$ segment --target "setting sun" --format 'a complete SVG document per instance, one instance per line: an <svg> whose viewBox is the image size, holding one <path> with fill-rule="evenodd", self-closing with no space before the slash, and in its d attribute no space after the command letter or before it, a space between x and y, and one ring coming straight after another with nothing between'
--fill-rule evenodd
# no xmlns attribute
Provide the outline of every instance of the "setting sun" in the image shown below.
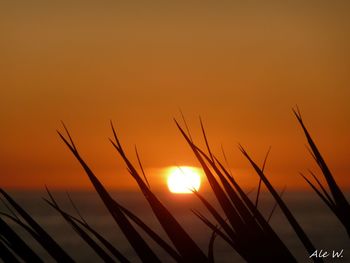
<svg viewBox="0 0 350 263"><path fill-rule="evenodd" d="M192 167L182 166L180 167L173 167L169 168L168 173L168 177L167 182L169 190L173 193L186 194L192 193L192 189L198 191L201 183L201 173L200 169Z"/></svg>

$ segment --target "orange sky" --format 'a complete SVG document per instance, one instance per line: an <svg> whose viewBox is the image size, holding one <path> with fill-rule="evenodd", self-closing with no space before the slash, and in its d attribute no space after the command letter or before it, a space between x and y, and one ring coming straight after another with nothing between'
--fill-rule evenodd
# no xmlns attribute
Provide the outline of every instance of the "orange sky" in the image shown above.
<svg viewBox="0 0 350 263"><path fill-rule="evenodd" d="M55 130L61 128L60 120L65 120L83 156L109 188L133 188L135 185L107 139L112 135L109 125L110 118L114 121L123 144L135 161L133 148L136 144L153 185L164 185L161 171L163 167L175 165L198 165L174 124L172 117L179 117L179 107L185 113L197 141L202 144L198 122L198 115L203 117L213 149L220 155L220 144L224 145L232 167L245 186L256 184L257 179L237 148L237 142L242 143L258 162L262 162L264 154L271 144L272 150L267 172L277 186L286 185L291 188L305 186L297 172L311 168L317 171L304 146L305 140L290 109L298 104L310 129L341 185L350 188L350 139L350 22L348 1L294 1L288 4L253 1L244 4L231 1L108 1L103 4L99 1L60 1L54 4L43 1L8 1L0 4L0 22L2 38L0 42L0 121L0 186L8 188L43 188L45 183L52 188L81 188L90 187L89 181L77 163L58 137Z"/></svg>

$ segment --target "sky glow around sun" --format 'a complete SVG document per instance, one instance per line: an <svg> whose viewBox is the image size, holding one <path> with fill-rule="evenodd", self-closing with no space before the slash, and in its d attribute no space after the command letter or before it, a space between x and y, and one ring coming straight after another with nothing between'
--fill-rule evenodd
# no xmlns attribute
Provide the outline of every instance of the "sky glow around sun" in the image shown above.
<svg viewBox="0 0 350 263"><path fill-rule="evenodd" d="M182 194L187 194L192 193L192 189L198 191L200 187L201 182L201 178L200 169L193 167L183 166L179 166L181 167L172 167L168 169L168 175L167 182L169 190L171 193Z"/></svg>

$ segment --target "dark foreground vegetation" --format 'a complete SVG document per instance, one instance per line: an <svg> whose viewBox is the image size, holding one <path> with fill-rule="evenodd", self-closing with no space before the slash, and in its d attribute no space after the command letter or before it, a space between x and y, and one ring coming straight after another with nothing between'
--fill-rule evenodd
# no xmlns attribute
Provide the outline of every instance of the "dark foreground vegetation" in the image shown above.
<svg viewBox="0 0 350 263"><path fill-rule="evenodd" d="M291 252L271 226L269 221L274 210L278 205L303 246L310 256L316 249L300 224L281 197L283 192L279 193L271 184L264 171L267 155L261 168L243 147L239 146L240 150L254 169L260 181L255 199L247 196L225 164L212 153L202 122L200 122L206 149L201 149L193 140L185 122L183 127L175 119L175 124L195 156L200 163L220 207L221 212L204 196L198 192L193 191L208 212L206 216L193 207L192 213L213 232L208 238L208 247L205 252L201 249L157 196L152 192L137 152L138 168L130 160L123 148L112 123L113 138L109 140L125 164L130 174L135 180L160 225L167 235L169 241L164 239L135 214L112 197L82 158L67 129L63 124L65 134L58 132L60 137L82 167L103 203L141 261L149 263L161 262L161 260L149 243L150 239L166 252L169 258L176 262L215 262L214 247L216 238L221 238L247 262L296 262L295 258ZM75 262L72 258L39 223L12 198L5 190L0 189L1 197L7 211L0 211L0 256L4 262L43 262L36 252L25 242L21 236L12 229L11 225L16 224L30 235L56 262ZM316 174L310 171L310 176L301 175L315 192L344 226L344 230L350 235L350 206L309 133L298 110L293 111L306 137L312 155L328 185L322 185ZM83 218L72 200L70 200L76 211L77 216L72 215L59 206L52 193L47 189L47 198L43 199L60 215L104 262L130 262L126 256ZM267 218L262 214L258 206L260 190L263 184L277 203ZM314 257L314 262L322 262L322 258Z"/></svg>

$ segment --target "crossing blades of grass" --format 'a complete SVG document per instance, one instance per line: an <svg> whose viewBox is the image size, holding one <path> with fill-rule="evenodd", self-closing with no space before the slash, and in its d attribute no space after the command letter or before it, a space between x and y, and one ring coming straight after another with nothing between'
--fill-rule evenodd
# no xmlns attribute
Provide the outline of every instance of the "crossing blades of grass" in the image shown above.
<svg viewBox="0 0 350 263"><path fill-rule="evenodd" d="M39 256L20 238L16 232L12 230L12 229L4 220L0 218L0 230L1 238L2 238L1 242L6 242L7 247L9 247L12 251L26 262L43 262ZM10 257L12 256L8 253L7 254L4 250L5 256Z"/></svg>
<svg viewBox="0 0 350 263"><path fill-rule="evenodd" d="M63 125L69 139L66 139L59 131L58 133L63 141L79 162L83 168L86 173L99 196L117 224L141 260L141 261L146 263L151 262L161 262L157 255L153 251L142 237L132 225L124 214L118 206L116 206L113 199L95 175L82 158L79 153L67 129L64 124Z"/></svg>
<svg viewBox="0 0 350 263"><path fill-rule="evenodd" d="M153 193L147 185L143 180L127 156L122 147L112 123L111 125L115 141L110 140L122 159L123 159L127 167L130 174L134 178L143 194L150 205L156 217L164 230L185 262L207 262L208 258L202 251L194 241L182 227L175 218L169 211ZM138 157L139 165L141 163Z"/></svg>
<svg viewBox="0 0 350 263"><path fill-rule="evenodd" d="M240 189L238 185L232 187L226 176L235 182L232 177L212 153L201 121L202 132L209 155L205 154L189 137L175 120L177 126L185 139L193 151L197 159L200 163L203 169L211 187L223 211L227 217L228 224L207 200L195 191L194 192L217 221L224 232L234 243L235 249L243 258L249 262L266 261L272 261L295 262L295 259L288 249L275 233L257 209L257 207L252 203L244 192ZM199 218L214 231L215 228L202 216L198 216L197 212L196 214ZM215 177L219 177L220 183L219 183ZM239 192L238 194L234 188Z"/></svg>
<svg viewBox="0 0 350 263"><path fill-rule="evenodd" d="M302 228L295 218L294 216L280 196L271 184L269 180L267 178L264 173L259 167L251 158L245 150L240 144L239 146L241 151L250 163L258 175L262 180L266 187L270 192L276 201L289 222L292 227L304 246L310 256L315 250L316 250L314 246L307 235ZM323 260L322 259L317 257L313 257L314 262L323 262Z"/></svg>
<svg viewBox="0 0 350 263"><path fill-rule="evenodd" d="M25 221L27 225L32 231L29 232L41 245L56 261L63 262L73 262L73 260L49 234L41 227L39 223L38 223L8 194L2 189L0 189L1 194L18 214L22 217Z"/></svg>
<svg viewBox="0 0 350 263"><path fill-rule="evenodd" d="M325 203L338 218L345 228L350 238L350 205L342 191L338 185L332 173L329 168L315 143L306 127L304 123L300 112L298 108L293 110L293 112L303 130L303 131L311 150L311 154L319 167L328 185L328 187L333 198L333 200L319 181L315 175L313 175L314 178L323 191L323 195L320 191L316 191L317 187L312 184L311 181L307 180L305 176L303 177L316 193Z"/></svg>

